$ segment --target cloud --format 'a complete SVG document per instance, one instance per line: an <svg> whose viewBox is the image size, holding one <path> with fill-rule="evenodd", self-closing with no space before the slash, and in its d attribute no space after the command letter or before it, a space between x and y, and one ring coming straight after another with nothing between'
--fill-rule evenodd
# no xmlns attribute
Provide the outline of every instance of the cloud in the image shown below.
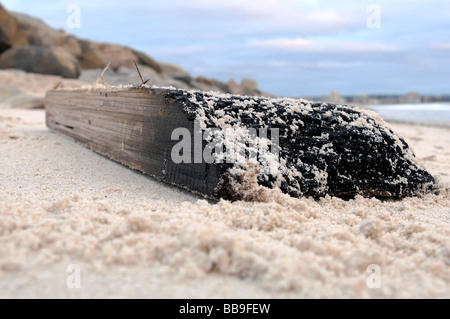
<svg viewBox="0 0 450 319"><path fill-rule="evenodd" d="M251 47L255 47L278 50L288 52L298 53L299 52L309 53L326 52L330 53L337 52L361 53L386 52L397 52L402 50L401 47L394 45L388 45L380 43L366 42L353 42L345 41L327 40L329 41L300 38L273 38L275 39L251 41L248 45Z"/></svg>
<svg viewBox="0 0 450 319"><path fill-rule="evenodd" d="M195 75L203 75L220 79L251 77L256 79L263 90L282 95L320 94L335 88L343 93L368 92L399 92L415 90L425 93L448 93L447 75L450 71L448 56L450 48L450 0L363 0L356 2L352 0L259 0L172 0L168 1L114 0L103 1L95 0L0 0L8 9L24 12L43 19L55 28L66 28L67 4L76 3L81 7L82 28L67 30L78 36L94 40L124 44L144 51L158 60L177 64ZM381 29L368 29L366 22L368 17L367 6L374 3L381 7Z"/></svg>
<svg viewBox="0 0 450 319"><path fill-rule="evenodd" d="M322 62L317 62L303 63L299 64L299 67L303 69L316 70L325 70L336 69L340 69L358 66L361 66L361 62L357 61L344 62L324 61L320 61Z"/></svg>
<svg viewBox="0 0 450 319"><path fill-rule="evenodd" d="M434 45L435 48L447 51L450 51L450 42L446 42L448 43L439 43Z"/></svg>

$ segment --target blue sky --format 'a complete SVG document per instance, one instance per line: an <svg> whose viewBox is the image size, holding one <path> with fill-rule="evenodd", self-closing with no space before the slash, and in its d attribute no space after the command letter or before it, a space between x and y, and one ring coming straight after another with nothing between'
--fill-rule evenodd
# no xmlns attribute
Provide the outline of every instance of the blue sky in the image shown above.
<svg viewBox="0 0 450 319"><path fill-rule="evenodd" d="M450 94L450 0L392 0L388 1L308 0L303 1L285 0L221 0L175 0L155 1L113 0L109 1L81 0L59 1L41 0L37 1L1 0L8 9L27 13L41 18L54 27L67 29L71 33L84 38L127 45L142 50L158 60L178 64L194 75L203 75L221 80L251 78L256 80L262 90L284 96L320 95L335 89L342 94L375 93L405 93L413 90L425 94ZM81 29L68 29L66 22L69 15L66 8L71 4L77 4L81 11ZM367 11L373 3L380 9L380 28L369 28L367 23L374 11Z"/></svg>

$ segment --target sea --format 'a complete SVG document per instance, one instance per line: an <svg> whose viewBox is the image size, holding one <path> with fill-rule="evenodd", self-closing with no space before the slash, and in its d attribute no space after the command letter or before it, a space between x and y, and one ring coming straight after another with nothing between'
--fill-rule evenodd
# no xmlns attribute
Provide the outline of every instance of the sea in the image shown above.
<svg viewBox="0 0 450 319"><path fill-rule="evenodd" d="M422 103L420 104L407 104L385 105L370 106L369 108L380 115L386 122L397 122L415 124L450 127L450 103Z"/></svg>

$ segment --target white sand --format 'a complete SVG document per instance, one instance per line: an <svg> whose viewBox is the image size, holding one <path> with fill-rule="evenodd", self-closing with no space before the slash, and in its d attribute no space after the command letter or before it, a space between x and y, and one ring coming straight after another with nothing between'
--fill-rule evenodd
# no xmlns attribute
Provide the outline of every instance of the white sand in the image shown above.
<svg viewBox="0 0 450 319"><path fill-rule="evenodd" d="M325 198L318 202L310 199L293 199L276 193L268 194L268 203L232 203L223 201L217 204L211 204L183 191L165 185L104 158L63 137L50 132L44 126L44 111L0 110L0 297L149 297L153 298L214 297L286 297L290 298L311 297L450 297L450 129L393 124L394 129L406 138L429 171L441 180L441 194L387 202L359 197L348 202L337 198ZM81 267L81 289L68 289L66 267L74 263ZM366 268L372 264L381 266L381 289L368 289Z"/></svg>

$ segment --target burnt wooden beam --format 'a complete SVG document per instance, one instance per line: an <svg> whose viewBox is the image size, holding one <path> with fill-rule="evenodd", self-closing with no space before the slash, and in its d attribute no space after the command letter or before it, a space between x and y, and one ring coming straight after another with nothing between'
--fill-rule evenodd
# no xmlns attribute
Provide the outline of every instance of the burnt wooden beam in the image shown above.
<svg viewBox="0 0 450 319"><path fill-rule="evenodd" d="M205 92L152 88L143 85L139 87L123 88L48 91L46 99L46 123L51 130L68 136L96 152L157 179L186 189L212 199L257 199L260 187L279 188L282 192L294 197L307 196L319 197L327 195L348 196L356 195L390 197L412 196L437 189L435 180L416 159L408 144L374 113L349 106L310 102L305 100L268 98L218 94ZM235 147L247 155L253 152L252 139L262 141L266 148L276 145L279 150L277 157L262 152L251 160L233 155L229 161L205 161L203 152L209 141L200 136L200 147L195 137L197 131L204 133L213 128L219 129L216 138L223 145L237 138ZM183 148L183 155L188 154L189 161L180 162L173 159L173 151L180 141L172 138L173 132L180 128L186 129L190 138L189 148ZM248 138L251 129L267 132L260 136ZM230 127L235 130L230 137L226 132ZM276 131L279 135L276 144L273 140Z"/></svg>

